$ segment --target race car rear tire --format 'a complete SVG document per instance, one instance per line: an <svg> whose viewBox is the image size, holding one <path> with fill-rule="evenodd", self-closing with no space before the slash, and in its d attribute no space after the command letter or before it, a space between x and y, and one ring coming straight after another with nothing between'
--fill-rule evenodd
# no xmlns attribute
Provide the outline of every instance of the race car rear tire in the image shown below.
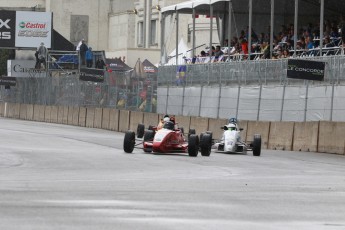
<svg viewBox="0 0 345 230"><path fill-rule="evenodd" d="M137 129L137 138L143 138L145 130L145 128L144 124L138 124Z"/></svg>
<svg viewBox="0 0 345 230"><path fill-rule="evenodd" d="M257 134L255 134L254 137L252 145L253 147L252 146L253 152L253 156L260 156L261 154L261 135Z"/></svg>
<svg viewBox="0 0 345 230"><path fill-rule="evenodd" d="M196 133L195 129L189 129L188 136L188 137L192 134L196 134Z"/></svg>
<svg viewBox="0 0 345 230"><path fill-rule="evenodd" d="M210 156L211 152L212 141L212 137L211 134L207 133L203 133L203 135L201 135L200 144L200 151L202 156Z"/></svg>
<svg viewBox="0 0 345 230"><path fill-rule="evenodd" d="M124 151L127 153L132 153L135 145L135 133L132 131L127 131L125 134L123 146Z"/></svg>
<svg viewBox="0 0 345 230"><path fill-rule="evenodd" d="M155 132L151 130L146 130L144 134L144 142L149 141L153 141L155 133Z"/></svg>
<svg viewBox="0 0 345 230"><path fill-rule="evenodd" d="M199 137L197 135L193 134L192 133L189 137L188 144L188 153L190 157L196 157L198 155L199 145Z"/></svg>

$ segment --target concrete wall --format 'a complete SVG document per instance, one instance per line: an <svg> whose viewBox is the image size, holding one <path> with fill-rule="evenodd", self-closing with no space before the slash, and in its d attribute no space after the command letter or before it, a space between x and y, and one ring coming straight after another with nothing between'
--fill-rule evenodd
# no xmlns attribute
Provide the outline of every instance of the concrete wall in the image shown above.
<svg viewBox="0 0 345 230"><path fill-rule="evenodd" d="M269 149L320 152L345 155L345 122L329 122L325 121L315 122L274 122L252 121L240 120L239 127L245 129L241 132L243 140L249 142L253 140L254 134L261 134L262 140L262 149ZM0 103L0 116L9 118L66 124L94 128L101 128L116 131L124 132L130 129L136 132L138 123L144 123L146 128L150 125L156 125L163 115L159 114L128 111L124 110L78 107L32 105L13 103ZM213 139L220 139L222 134L221 126L227 124L227 119L217 119L198 117L192 117L174 116L179 125L185 129L186 134L190 128L195 129L198 135L208 130L213 131Z"/></svg>

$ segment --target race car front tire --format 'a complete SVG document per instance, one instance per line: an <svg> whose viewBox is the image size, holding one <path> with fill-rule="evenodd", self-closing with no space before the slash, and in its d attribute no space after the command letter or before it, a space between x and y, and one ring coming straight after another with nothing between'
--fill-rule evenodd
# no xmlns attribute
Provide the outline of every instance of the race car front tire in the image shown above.
<svg viewBox="0 0 345 230"><path fill-rule="evenodd" d="M211 134L207 133L203 133L202 137L201 135L200 144L200 151L202 156L210 156L211 152L212 141L212 137Z"/></svg>
<svg viewBox="0 0 345 230"><path fill-rule="evenodd" d="M259 134L255 134L254 137L252 145L253 147L252 146L253 152L253 156L260 156L261 154L261 135Z"/></svg>
<svg viewBox="0 0 345 230"><path fill-rule="evenodd" d="M132 153L134 149L135 143L135 133L132 131L127 131L125 134L123 146L124 151L127 153Z"/></svg>
<svg viewBox="0 0 345 230"><path fill-rule="evenodd" d="M190 157L196 157L198 155L199 145L199 137L197 135L193 134L192 133L189 137L188 142L188 153Z"/></svg>

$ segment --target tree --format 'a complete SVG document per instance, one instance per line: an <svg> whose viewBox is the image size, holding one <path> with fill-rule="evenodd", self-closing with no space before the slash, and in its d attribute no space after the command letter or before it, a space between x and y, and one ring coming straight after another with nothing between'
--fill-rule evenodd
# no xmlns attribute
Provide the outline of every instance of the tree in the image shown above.
<svg viewBox="0 0 345 230"><path fill-rule="evenodd" d="M9 59L13 59L14 50L2 49L0 49L0 76L4 76L3 75L7 76L7 60Z"/></svg>

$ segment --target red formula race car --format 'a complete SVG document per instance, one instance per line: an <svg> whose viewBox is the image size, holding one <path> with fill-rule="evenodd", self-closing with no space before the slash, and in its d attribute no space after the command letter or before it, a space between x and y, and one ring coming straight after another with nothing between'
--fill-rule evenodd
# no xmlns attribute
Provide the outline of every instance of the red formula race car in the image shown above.
<svg viewBox="0 0 345 230"><path fill-rule="evenodd" d="M195 134L195 130L190 130L186 139L182 128L174 129L174 124L170 122L167 122L162 129L157 130L157 127L150 126L148 130L143 131L143 125L139 125L137 131L137 139L134 131L127 131L125 134L123 148L126 153L132 153L135 148L139 148L144 150L144 152L165 153L188 153L188 155L195 158L200 150L202 156L210 156L212 143L212 136L209 134L203 134L201 139L199 142L199 136Z"/></svg>

